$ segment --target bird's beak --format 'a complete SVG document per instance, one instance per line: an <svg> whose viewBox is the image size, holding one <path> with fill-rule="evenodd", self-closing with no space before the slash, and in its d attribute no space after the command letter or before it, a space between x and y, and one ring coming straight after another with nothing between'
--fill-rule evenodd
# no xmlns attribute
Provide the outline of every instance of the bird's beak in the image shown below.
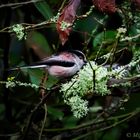
<svg viewBox="0 0 140 140"><path fill-rule="evenodd" d="M88 63L87 62L87 60L84 60L84 64Z"/></svg>
<svg viewBox="0 0 140 140"><path fill-rule="evenodd" d="M85 66L87 64L87 60L84 60L84 62L83 66Z"/></svg>

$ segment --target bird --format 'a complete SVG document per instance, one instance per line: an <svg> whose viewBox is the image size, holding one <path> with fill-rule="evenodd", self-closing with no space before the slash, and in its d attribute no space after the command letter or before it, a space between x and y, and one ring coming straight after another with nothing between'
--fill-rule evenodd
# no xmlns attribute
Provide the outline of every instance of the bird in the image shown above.
<svg viewBox="0 0 140 140"><path fill-rule="evenodd" d="M68 51L63 51L46 58L45 58L40 61L30 65L18 67L12 68L11 67L10 71L26 69L31 68L29 69L40 68L44 68L48 71L49 75L59 78L65 78L70 77L77 73L87 62L86 57L84 53L78 50L66 50Z"/></svg>

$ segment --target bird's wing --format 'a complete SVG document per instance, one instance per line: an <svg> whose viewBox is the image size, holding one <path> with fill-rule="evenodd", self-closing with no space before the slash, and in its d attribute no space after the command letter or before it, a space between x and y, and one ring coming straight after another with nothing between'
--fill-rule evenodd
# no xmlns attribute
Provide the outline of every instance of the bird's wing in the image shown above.
<svg viewBox="0 0 140 140"><path fill-rule="evenodd" d="M31 68L29 69L38 68L45 68L47 66L45 65L36 65L32 64L32 65L25 66L21 66L8 69L8 71L11 71L24 69L28 69Z"/></svg>
<svg viewBox="0 0 140 140"><path fill-rule="evenodd" d="M57 60L49 60L45 61L41 61L27 66L21 66L9 69L9 71L18 70L32 68L30 69L37 68L44 68L48 66L53 66L53 65L57 66L70 67L74 66L75 63L74 62Z"/></svg>

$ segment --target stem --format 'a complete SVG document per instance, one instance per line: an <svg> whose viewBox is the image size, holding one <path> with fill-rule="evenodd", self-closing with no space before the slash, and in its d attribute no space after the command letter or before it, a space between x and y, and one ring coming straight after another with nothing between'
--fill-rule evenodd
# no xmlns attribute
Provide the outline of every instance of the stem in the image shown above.
<svg viewBox="0 0 140 140"><path fill-rule="evenodd" d="M44 118L41 129L39 136L39 140L41 140L42 135L44 127L45 127L45 125L47 117L47 106L48 105L44 104L45 114L44 113Z"/></svg>
<svg viewBox="0 0 140 140"><path fill-rule="evenodd" d="M116 121L111 125L104 127L100 129L97 129L88 133L81 135L71 140L76 140L81 139L90 135L96 132L99 132L107 130L116 126L117 125L118 125L126 121L127 121L136 115L140 112L140 109L138 109L133 112L131 112L129 116L120 121L116 122Z"/></svg>
<svg viewBox="0 0 140 140"><path fill-rule="evenodd" d="M101 124L105 122L113 121L117 122L115 121L119 119L125 118L126 121L126 118L130 118L138 114L139 112L140 114L140 108L137 108L135 111L125 114L113 117L111 117L105 120L103 118L102 120L100 119L99 121L99 117L94 119L94 120L91 121L80 125L75 127L67 128L63 128L49 129L44 129L44 131L49 132L59 132L57 131L61 132L66 131L70 131L75 130L73 131L77 130L91 126L92 127L94 125L98 125L100 123ZM98 122L97 120L98 118ZM101 126L102 128L102 125Z"/></svg>
<svg viewBox="0 0 140 140"><path fill-rule="evenodd" d="M40 2L44 0L29 0L31 1L24 2L10 3L6 4L2 4L1 3L0 8L10 7L17 6L22 6L27 4Z"/></svg>
<svg viewBox="0 0 140 140"><path fill-rule="evenodd" d="M5 46L4 51L3 62L4 66L3 79L1 80L6 81L7 81L8 76L8 72L7 70L9 67L9 53L10 43L9 45L10 39L10 35L8 34L4 34L4 44L6 44L2 46ZM9 89L7 89L4 85L3 90L3 98L5 106L5 116L7 120L12 121L12 111L11 104L9 98ZM9 22L11 18L11 10L9 7L6 12L7 12L7 16L5 18L5 25L3 26L9 26L10 22Z"/></svg>

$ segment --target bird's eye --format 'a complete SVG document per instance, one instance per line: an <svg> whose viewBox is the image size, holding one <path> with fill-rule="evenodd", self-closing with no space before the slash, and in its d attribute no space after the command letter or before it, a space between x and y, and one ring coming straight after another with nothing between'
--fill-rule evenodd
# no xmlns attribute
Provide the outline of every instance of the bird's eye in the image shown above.
<svg viewBox="0 0 140 140"><path fill-rule="evenodd" d="M83 60L83 57L81 56L78 57Z"/></svg>

